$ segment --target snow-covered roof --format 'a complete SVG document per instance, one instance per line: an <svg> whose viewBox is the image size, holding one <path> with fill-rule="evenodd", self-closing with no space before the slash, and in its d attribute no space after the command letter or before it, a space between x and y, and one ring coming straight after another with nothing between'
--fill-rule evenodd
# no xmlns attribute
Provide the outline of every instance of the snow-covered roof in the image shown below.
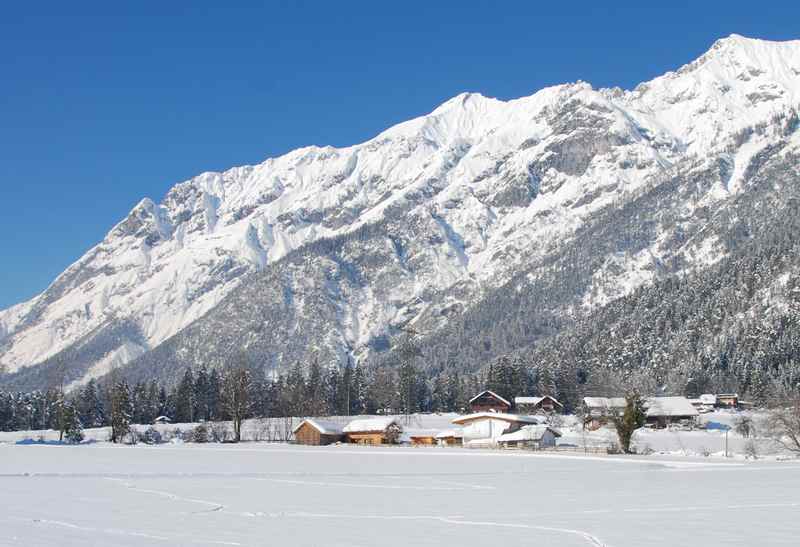
<svg viewBox="0 0 800 547"><path fill-rule="evenodd" d="M699 398L699 401L703 404L705 404L716 405L717 401L717 396L714 394L701 394Z"/></svg>
<svg viewBox="0 0 800 547"><path fill-rule="evenodd" d="M471 399L470 398L469 404L486 394L489 394L501 401L505 403L510 407L511 403L506 399L500 396L494 392L490 390L485 390L480 393Z"/></svg>
<svg viewBox="0 0 800 547"><path fill-rule="evenodd" d="M308 418L304 420L294 428L293 433L295 433L306 423L315 428L320 434L327 435L342 435L342 425L335 423L314 418L315 419Z"/></svg>
<svg viewBox="0 0 800 547"><path fill-rule="evenodd" d="M154 422L159 423L170 423L172 420L167 416L162 416L164 415L156 417L154 421Z"/></svg>
<svg viewBox="0 0 800 547"><path fill-rule="evenodd" d="M553 397L547 395L545 396L538 396L534 397L528 396L521 396L515 397L514 401L516 405L523 404L532 405L536 405L545 399L549 399L559 406L563 406L560 402Z"/></svg>
<svg viewBox="0 0 800 547"><path fill-rule="evenodd" d="M535 424L540 423L540 418L533 416L519 415L494 412L479 412L458 417L451 422L458 425L459 424L482 419L496 419L509 422Z"/></svg>
<svg viewBox="0 0 800 547"><path fill-rule="evenodd" d="M547 430L552 432L555 437L562 437L560 432L545 425L530 425L528 426L524 426L515 432L502 434L497 440L498 442L519 441L536 441L541 440Z"/></svg>
<svg viewBox="0 0 800 547"><path fill-rule="evenodd" d="M396 418L392 417L372 417L374 418L355 419L348 423L342 430L344 433L383 432L391 425L396 423Z"/></svg>
<svg viewBox="0 0 800 547"><path fill-rule="evenodd" d="M408 428L404 430L404 434L410 438L421 437L436 437L439 431L440 430L435 429L413 428Z"/></svg>
<svg viewBox="0 0 800 547"><path fill-rule="evenodd" d="M583 401L585 406L590 409L621 409L625 408L627 403L624 397L584 397Z"/></svg>
<svg viewBox="0 0 800 547"><path fill-rule="evenodd" d="M647 399L646 404L647 408L646 413L647 417L662 416L696 416L699 414L697 410L686 397L675 396L671 397L652 397Z"/></svg>
<svg viewBox="0 0 800 547"><path fill-rule="evenodd" d="M463 428L454 428L452 429L448 429L440 431L436 436L437 439L452 438L463 438Z"/></svg>

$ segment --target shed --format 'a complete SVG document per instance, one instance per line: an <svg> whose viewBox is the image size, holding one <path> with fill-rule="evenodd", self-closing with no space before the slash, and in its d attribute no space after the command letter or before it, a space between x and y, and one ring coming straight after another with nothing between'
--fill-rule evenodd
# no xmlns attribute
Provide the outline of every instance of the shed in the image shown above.
<svg viewBox="0 0 800 547"><path fill-rule="evenodd" d="M518 412L525 414L549 413L561 413L563 410L563 405L552 396L546 395L545 396L533 397L519 396L514 398L515 408Z"/></svg>
<svg viewBox="0 0 800 547"><path fill-rule="evenodd" d="M739 399L738 394L734 393L727 393L723 394L717 394L716 396L717 406L720 408L737 409L739 405Z"/></svg>
<svg viewBox="0 0 800 547"><path fill-rule="evenodd" d="M371 418L356 419L350 422L342 429L348 442L356 444L370 444L375 445L396 443L399 439L402 429L394 417L375 417Z"/></svg>
<svg viewBox="0 0 800 547"><path fill-rule="evenodd" d="M562 436L560 432L545 425L527 425L514 432L501 435L497 440L499 446L506 448L523 448L540 449L550 447L555 447L557 438Z"/></svg>
<svg viewBox="0 0 800 547"><path fill-rule="evenodd" d="M340 425L330 422L314 419L306 418L293 430L295 444L308 445L328 445L342 440L343 436L343 432Z"/></svg>
<svg viewBox="0 0 800 547"><path fill-rule="evenodd" d="M437 443L441 446L463 446L463 430L460 428L454 428L441 431L436 435Z"/></svg>
<svg viewBox="0 0 800 547"><path fill-rule="evenodd" d="M540 423L540 419L534 416L517 415L494 412L479 412L456 418L451 423L463 426L463 434L462 441L464 446L471 447L496 447L498 438L505 433L511 433L526 425L536 425Z"/></svg>
<svg viewBox="0 0 800 547"><path fill-rule="evenodd" d="M403 440L408 442L414 446L433 446L437 444L437 437L438 431L434 429L406 429L403 433Z"/></svg>
<svg viewBox="0 0 800 547"><path fill-rule="evenodd" d="M469 402L470 409L473 413L478 412L494 411L497 412L509 412L512 406L511 402L490 390L486 390L473 397Z"/></svg>
<svg viewBox="0 0 800 547"><path fill-rule="evenodd" d="M663 428L671 424L684 422L685 423L694 424L699 414L697 410L686 397L675 396L671 397L652 397L645 400L647 423Z"/></svg>

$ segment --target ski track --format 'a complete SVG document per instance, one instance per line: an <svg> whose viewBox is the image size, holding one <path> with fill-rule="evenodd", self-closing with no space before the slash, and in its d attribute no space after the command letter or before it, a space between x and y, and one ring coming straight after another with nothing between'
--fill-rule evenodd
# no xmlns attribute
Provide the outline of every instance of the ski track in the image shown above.
<svg viewBox="0 0 800 547"><path fill-rule="evenodd" d="M391 521L408 520L425 520L460 526L478 526L534 530L576 535L584 539L591 545L595 547L611 547L603 542L597 537L583 530L527 524L517 523L506 523L491 521L478 521L462 520L457 516L415 515L404 516L362 515L332 514L322 513L295 512L284 514L288 517L307 518L340 519L367 520L387 520Z"/></svg>
<svg viewBox="0 0 800 547"><path fill-rule="evenodd" d="M111 481L123 484L127 489L138 492L156 495L170 499L174 501L182 501L190 503L200 504L213 507L210 510L195 512L194 514L200 513L217 512L223 510L225 506L216 502L183 497L169 492L157 490L139 488L132 484L122 479L105 477L105 479Z"/></svg>
<svg viewBox="0 0 800 547"><path fill-rule="evenodd" d="M59 527L82 532L95 533L100 533L109 535L133 537L137 538L168 542L188 542L193 544L214 545L241 546L241 543L210 540L200 540L182 536L174 536L158 535L132 530L126 530L114 528L99 528L79 525L61 520L57 520L36 518L28 518L12 516L8 519L38 525L45 525Z"/></svg>
<svg viewBox="0 0 800 547"><path fill-rule="evenodd" d="M387 484L383 485L377 484L350 483L338 482L307 481L287 479L255 479L258 480L279 483L297 485L332 487L344 487L355 488L378 489L414 490L429 491L447 491L451 492L475 489L475 487L453 487L422 486L406 485L397 485Z"/></svg>

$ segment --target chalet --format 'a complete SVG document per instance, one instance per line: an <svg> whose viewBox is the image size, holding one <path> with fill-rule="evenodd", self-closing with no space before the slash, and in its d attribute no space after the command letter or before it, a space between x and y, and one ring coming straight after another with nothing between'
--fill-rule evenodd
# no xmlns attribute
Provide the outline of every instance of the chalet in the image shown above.
<svg viewBox="0 0 800 547"><path fill-rule="evenodd" d="M463 446L463 430L459 427L454 429L449 429L441 431L436 435L437 443L441 446Z"/></svg>
<svg viewBox="0 0 800 547"><path fill-rule="evenodd" d="M304 419L293 431L295 444L308 445L328 445L342 440L344 436L341 425L316 419Z"/></svg>
<svg viewBox="0 0 800 547"><path fill-rule="evenodd" d="M501 447L506 448L525 448L538 450L543 448L554 447L556 444L556 439L562 436L560 432L545 425L527 425L514 432L501 434L496 443Z"/></svg>
<svg viewBox="0 0 800 547"><path fill-rule="evenodd" d="M516 411L522 414L544 414L562 413L563 409L563 405L553 397L547 395L539 397L525 397L521 396L515 397L514 402Z"/></svg>
<svg viewBox="0 0 800 547"><path fill-rule="evenodd" d="M683 423L689 425L693 425L696 421L699 414L698 410L693 406L687 398L683 397L650 397L645 402L647 423L659 428L664 428L672 424Z"/></svg>
<svg viewBox="0 0 800 547"><path fill-rule="evenodd" d="M469 402L470 409L473 413L493 411L496 412L506 412L510 411L512 406L511 402L502 397L490 390L486 390L473 397Z"/></svg>
<svg viewBox="0 0 800 547"><path fill-rule="evenodd" d="M594 430L609 422L612 416L623 413L627 403L624 397L584 397L583 401L584 419L584 427Z"/></svg>
<svg viewBox="0 0 800 547"><path fill-rule="evenodd" d="M402 428L393 417L374 417L372 418L357 419L350 422L343 428L343 432L347 441L355 444L369 444L373 445L388 444L395 444L399 439L402 432Z"/></svg>
<svg viewBox="0 0 800 547"><path fill-rule="evenodd" d="M492 447L497 446L497 441L501 435L517 431L526 425L536 425L540 423L540 419L536 417L495 412L479 412L456 418L451 422L463 427L462 440L463 445L467 447Z"/></svg>

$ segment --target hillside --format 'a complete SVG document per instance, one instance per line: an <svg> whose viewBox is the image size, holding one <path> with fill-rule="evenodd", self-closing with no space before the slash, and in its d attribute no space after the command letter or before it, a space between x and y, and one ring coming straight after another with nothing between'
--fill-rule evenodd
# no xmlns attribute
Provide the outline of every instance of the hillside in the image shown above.
<svg viewBox="0 0 800 547"><path fill-rule="evenodd" d="M27 388L42 385L56 367L67 366L69 380L82 381L122 365L131 377L170 377L189 364L221 365L243 349L253 361L278 370L316 354L325 363L340 363L349 358L377 364L386 358L393 337L408 324L423 333L427 366L435 370L450 366L473 370L506 353L530 354L534 360L555 359L545 348L574 339L560 357L574 365L579 346L599 362L621 347L609 333L630 331L638 323L657 321L661 315L644 313L654 293L671 291L664 301L682 300L691 292L676 279L721 283L708 301L689 299L702 314L739 283L740 269L757 256L762 267L798 250L788 244L763 245L768 235L796 233L787 220L796 211L800 69L800 42L775 43L734 36L718 41L699 59L631 90L595 89L583 82L547 88L527 97L505 102L473 94L460 94L426 115L391 128L367 142L344 149L309 147L263 163L200 176L175 186L159 204L146 198L100 242L35 298L0 313L0 361L11 373L4 381ZM792 287L792 262L770 266L755 286L769 307L786 299L782 287ZM689 324L652 332L675 357L662 362L668 368L687 362L680 348L697 358L701 348L679 342ZM745 327L747 312L737 307L722 325L725 333ZM632 367L651 366L653 352L619 357ZM759 313L753 295L748 295L750 313L770 325L776 316Z"/></svg>

